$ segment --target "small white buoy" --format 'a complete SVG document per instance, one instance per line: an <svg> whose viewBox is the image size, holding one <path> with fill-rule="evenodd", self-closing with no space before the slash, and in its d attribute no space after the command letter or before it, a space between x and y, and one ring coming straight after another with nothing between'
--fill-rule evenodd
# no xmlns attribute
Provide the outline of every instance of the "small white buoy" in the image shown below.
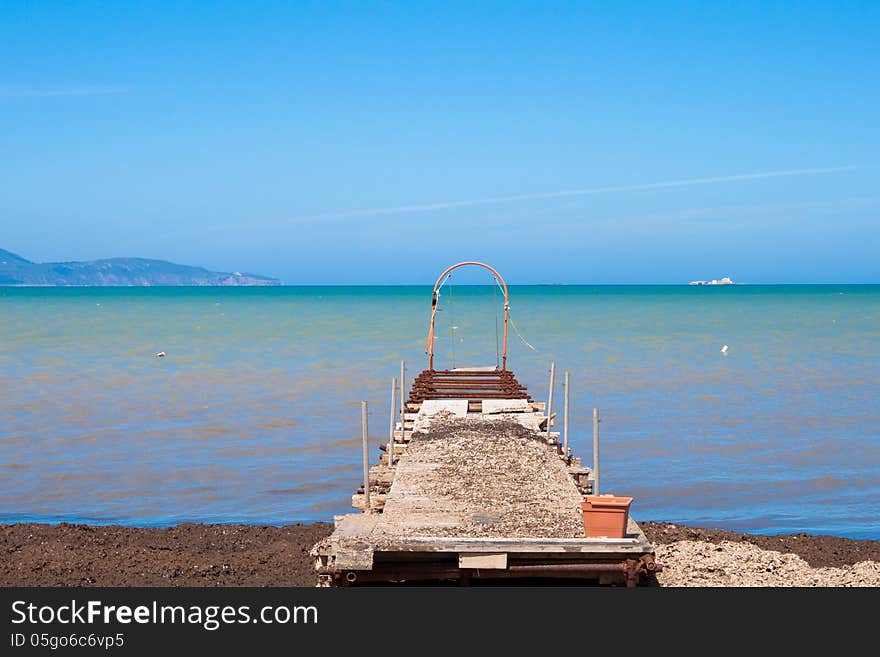
<svg viewBox="0 0 880 657"><path fill-rule="evenodd" d="M728 351L728 345L725 344L721 349L721 353L725 355Z"/></svg>
<svg viewBox="0 0 880 657"><path fill-rule="evenodd" d="M157 358L162 358L166 356L166 355L164 351L160 351L154 356Z"/></svg>

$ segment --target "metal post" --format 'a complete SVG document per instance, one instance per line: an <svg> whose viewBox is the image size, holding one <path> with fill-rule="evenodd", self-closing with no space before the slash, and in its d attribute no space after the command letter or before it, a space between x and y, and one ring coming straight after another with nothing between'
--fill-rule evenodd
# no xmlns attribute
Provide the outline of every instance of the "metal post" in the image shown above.
<svg viewBox="0 0 880 657"><path fill-rule="evenodd" d="M563 449L563 455L567 460L569 456L568 440L569 434L569 394L570 380L569 373L567 370L564 375L564 423L563 434L564 438Z"/></svg>
<svg viewBox="0 0 880 657"><path fill-rule="evenodd" d="M391 396L389 420L389 429L388 456L387 463L389 467L393 466L394 446L394 433L395 413L396 407L395 403L396 393L396 378L392 378L391 387Z"/></svg>
<svg viewBox="0 0 880 657"><path fill-rule="evenodd" d="M362 437L363 469L365 513L371 513L372 509L371 507L370 488L369 475L368 452L368 408L367 401L362 401Z"/></svg>
<svg viewBox="0 0 880 657"><path fill-rule="evenodd" d="M594 407L593 412L593 478L594 482L592 494L597 496L599 493L599 424L598 409Z"/></svg>
<svg viewBox="0 0 880 657"><path fill-rule="evenodd" d="M547 441L550 442L550 436L552 409L553 394L555 383L555 361L551 362L550 377L550 382L547 407L546 411L547 419Z"/></svg>
<svg viewBox="0 0 880 657"><path fill-rule="evenodd" d="M405 385L405 361L402 360L400 367L400 380L399 384L400 388L400 415L401 437L401 441L402 443L405 436L405 416L406 408Z"/></svg>

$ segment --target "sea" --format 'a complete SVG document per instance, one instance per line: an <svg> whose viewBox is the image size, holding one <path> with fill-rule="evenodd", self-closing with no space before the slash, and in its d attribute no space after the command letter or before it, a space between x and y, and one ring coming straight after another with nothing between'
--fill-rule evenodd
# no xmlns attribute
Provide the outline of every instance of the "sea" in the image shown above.
<svg viewBox="0 0 880 657"><path fill-rule="evenodd" d="M268 288L0 288L0 523L33 522L163 526L187 522L269 524L322 521L350 511L351 496L361 477L361 400L368 401L370 453L375 460L390 431L391 382L406 362L406 386L426 365L425 346L431 303L431 287L284 287ZM551 362L555 363L554 410L561 431L564 372L570 375L570 446L586 465L593 464L593 408L600 414L600 492L633 497L634 518L766 534L803 532L880 539L880 285L594 286L511 286L508 366L537 402L548 400ZM503 350L502 296L497 286L448 286L440 289L435 367L496 366Z"/></svg>

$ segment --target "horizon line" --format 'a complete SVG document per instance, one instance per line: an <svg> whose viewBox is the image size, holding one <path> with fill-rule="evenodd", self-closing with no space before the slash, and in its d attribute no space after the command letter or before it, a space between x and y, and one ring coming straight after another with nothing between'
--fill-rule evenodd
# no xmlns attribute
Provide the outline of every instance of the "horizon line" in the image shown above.
<svg viewBox="0 0 880 657"><path fill-rule="evenodd" d="M226 289L269 289L281 287L418 287L432 288L432 283L289 283L283 281L278 284L270 285L144 285L137 284L125 285L65 285L43 284L20 284L0 283L0 288L42 288L65 289L119 289L184 288L209 290ZM621 287L627 286L660 287L729 288L763 286L844 286L849 285L880 286L880 281L872 282L857 281L839 282L814 282L738 282L730 284L692 284L688 282L651 282L581 283L561 282L508 283L508 287ZM454 287L494 287L493 283L456 283Z"/></svg>

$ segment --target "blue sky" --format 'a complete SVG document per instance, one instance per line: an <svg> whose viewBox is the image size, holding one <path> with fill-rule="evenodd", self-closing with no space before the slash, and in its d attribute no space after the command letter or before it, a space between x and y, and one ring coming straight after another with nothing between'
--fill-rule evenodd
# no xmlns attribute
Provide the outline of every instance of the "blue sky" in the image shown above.
<svg viewBox="0 0 880 657"><path fill-rule="evenodd" d="M289 283L425 283L452 261L480 258L496 265L512 283L672 283L728 275L746 282L880 282L880 3L530 3L12 2L0 4L0 246L37 261L138 256L279 276Z"/></svg>

